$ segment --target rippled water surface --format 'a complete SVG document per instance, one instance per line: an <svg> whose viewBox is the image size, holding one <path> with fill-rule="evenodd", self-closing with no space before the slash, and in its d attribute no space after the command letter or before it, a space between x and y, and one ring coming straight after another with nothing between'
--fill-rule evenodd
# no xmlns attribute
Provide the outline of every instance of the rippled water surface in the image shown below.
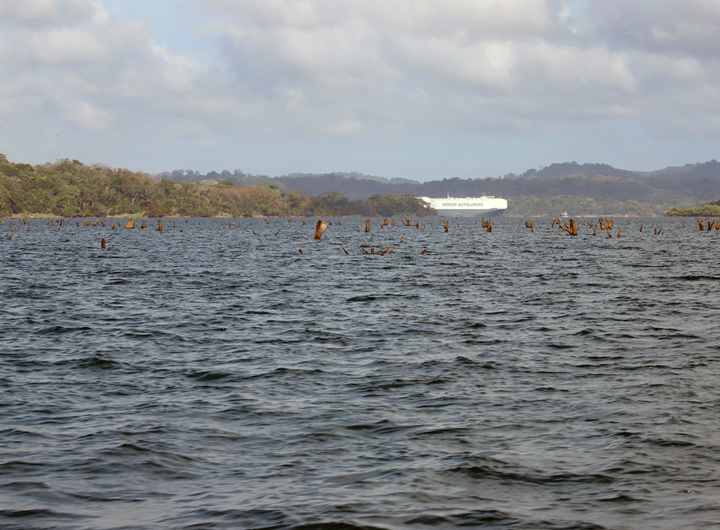
<svg viewBox="0 0 720 530"><path fill-rule="evenodd" d="M0 238L0 528L71 528L426 529L464 527L499 529L718 529L720 518L720 302L719 232L699 232L694 221L659 220L666 233L656 236L646 219L642 233L636 219L615 220L623 237L611 239L586 227L574 239L542 219L532 234L520 219L504 218L488 233L473 220L451 220L447 234L438 219L420 220L420 228L401 226L358 232L355 218L329 227L320 241L312 241L315 219L230 220L165 220L165 231L117 229L69 224L48 229L44 220L0 226L1 235L16 229L14 239Z"/></svg>

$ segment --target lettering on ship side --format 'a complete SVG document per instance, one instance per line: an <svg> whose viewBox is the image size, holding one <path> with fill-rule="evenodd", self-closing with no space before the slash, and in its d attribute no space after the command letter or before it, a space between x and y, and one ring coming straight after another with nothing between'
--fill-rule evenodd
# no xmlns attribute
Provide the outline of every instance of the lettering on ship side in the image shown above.
<svg viewBox="0 0 720 530"><path fill-rule="evenodd" d="M446 207L444 208L453 207L470 207L468 208L477 207L482 207L484 203L449 203L445 202L447 203L441 203L440 207Z"/></svg>

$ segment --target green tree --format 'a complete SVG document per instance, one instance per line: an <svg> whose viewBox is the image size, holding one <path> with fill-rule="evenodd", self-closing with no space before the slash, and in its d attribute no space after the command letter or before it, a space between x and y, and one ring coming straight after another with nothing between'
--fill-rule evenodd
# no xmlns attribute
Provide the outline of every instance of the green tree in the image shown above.
<svg viewBox="0 0 720 530"><path fill-rule="evenodd" d="M166 217L171 215L172 211L169 205L165 201L155 200L149 204L148 208L145 213L145 217L159 217L157 218Z"/></svg>

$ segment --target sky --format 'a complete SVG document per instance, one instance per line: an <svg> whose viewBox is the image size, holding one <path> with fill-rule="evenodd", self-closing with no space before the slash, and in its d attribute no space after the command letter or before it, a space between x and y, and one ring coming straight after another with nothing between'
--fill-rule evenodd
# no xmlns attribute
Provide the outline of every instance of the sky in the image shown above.
<svg viewBox="0 0 720 530"><path fill-rule="evenodd" d="M240 169L246 173L272 175L344 171L421 180L494 177L560 162L605 163L625 169L644 171L720 158L720 2L716 0L86 0L0 0L0 149L11 161L39 164L67 158L154 173L188 168L202 172Z"/></svg>

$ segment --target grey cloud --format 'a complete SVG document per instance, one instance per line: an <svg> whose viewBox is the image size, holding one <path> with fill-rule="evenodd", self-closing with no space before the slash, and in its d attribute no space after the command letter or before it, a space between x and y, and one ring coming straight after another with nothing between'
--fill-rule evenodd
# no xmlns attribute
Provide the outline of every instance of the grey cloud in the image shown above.
<svg viewBox="0 0 720 530"><path fill-rule="evenodd" d="M36 131L61 125L116 140L163 145L181 138L195 146L212 146L226 137L242 139L318 139L379 136L398 138L521 131L527 134L590 127L602 121L635 119L656 133L693 130L695 124L706 133L720 133L720 67L708 50L715 36L683 37L682 22L714 24L712 2L661 3L656 13L648 13L650 2L585 1L585 10L574 12L564 0L455 0L213 0L196 4L210 20L197 36L213 46L213 64L204 63L156 42L149 22L125 19L111 14L96 0L34 0L34 6L49 5L43 27L36 11L18 12L19 2L0 1L0 68L6 73L0 81L0 121L6 138L32 139ZM661 43L650 28L659 28L676 37Z"/></svg>
<svg viewBox="0 0 720 530"><path fill-rule="evenodd" d="M703 58L720 58L720 4L715 0L685 0L681 2L672 0L587 0L588 15L599 38L615 47L636 49L656 53L672 53L687 54Z"/></svg>
<svg viewBox="0 0 720 530"><path fill-rule="evenodd" d="M582 11L570 9L571 3L560 0L518 0L499 3L481 0L446 2L438 0L242 0L215 0L210 3L219 21L206 27L208 37L222 39L226 56L241 89L235 88L236 97L264 102L274 101L280 110L272 114L281 126L312 131L313 123L324 124L315 131L384 129L413 131L440 126L474 128L480 131L495 127L542 128L554 120L558 123L634 117L658 127L665 112L683 91L706 94L702 112L720 113L711 85L720 78L711 57L720 31L713 31L720 12L717 2L697 0L677 2L586 0ZM691 97L685 110L687 116L698 113L697 96ZM669 131L684 122L667 113ZM341 127L344 123L364 124L360 127ZM338 127L325 126L335 117ZM313 115L312 121L293 120Z"/></svg>
<svg viewBox="0 0 720 530"><path fill-rule="evenodd" d="M406 127L413 130L425 120L426 126L447 123L448 128L473 121L479 129L487 126L491 116L506 114L509 122L528 124L541 114L524 110L531 106L513 104L513 98L523 102L541 99L544 111L557 110L557 116L597 116L606 108L609 117L628 110L627 94L638 86L628 55L588 44L576 45L566 43L571 36L559 13L562 3L537 0L520 0L512 2L458 1L450 4L437 0L354 1L332 2L337 8L324 18L326 1L287 2L283 0L236 2L216 0L213 7L224 15L223 20L206 26L207 36L220 38L235 76L237 97L275 101L289 110L284 127L296 117L311 114L321 124L337 117L338 127L322 126L318 131L354 129L340 125L364 123L362 129ZM288 20L287 6L301 10L300 22ZM567 95L582 89L584 97L569 99ZM339 4L345 9L343 17L338 15ZM308 121L297 124L308 129ZM599 95L593 102L591 94Z"/></svg>

